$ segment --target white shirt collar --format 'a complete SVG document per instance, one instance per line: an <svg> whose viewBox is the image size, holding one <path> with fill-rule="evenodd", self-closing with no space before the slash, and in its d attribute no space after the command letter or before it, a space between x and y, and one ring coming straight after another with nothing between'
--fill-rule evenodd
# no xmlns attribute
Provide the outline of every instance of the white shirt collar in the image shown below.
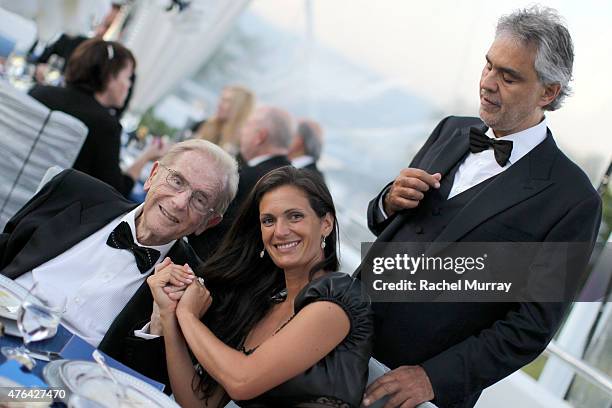
<svg viewBox="0 0 612 408"><path fill-rule="evenodd" d="M135 222L136 218L141 215L143 208L144 204L142 204L137 207L125 215L120 222L124 221L127 222L130 227L134 241L137 245L149 248L159 250L160 254L165 255L176 241L177 240L173 240L166 244L155 246L144 245L139 242L137 238Z"/></svg>
<svg viewBox="0 0 612 408"><path fill-rule="evenodd" d="M248 166L252 167L257 165L272 157L274 155L270 154L267 154L263 155L257 156L248 161L247 162Z"/></svg>
<svg viewBox="0 0 612 408"><path fill-rule="evenodd" d="M314 157L307 155L303 155L297 157L292 160L292 165L297 168L303 168L315 162Z"/></svg>
<svg viewBox="0 0 612 408"><path fill-rule="evenodd" d="M541 122L534 126L519 132L501 137L496 139L503 140L508 140L513 142L512 151L509 160L510 164L514 164L538 145L545 140L547 133L547 122L545 117ZM495 136L493 131L490 127L485 134L489 137L495 140Z"/></svg>

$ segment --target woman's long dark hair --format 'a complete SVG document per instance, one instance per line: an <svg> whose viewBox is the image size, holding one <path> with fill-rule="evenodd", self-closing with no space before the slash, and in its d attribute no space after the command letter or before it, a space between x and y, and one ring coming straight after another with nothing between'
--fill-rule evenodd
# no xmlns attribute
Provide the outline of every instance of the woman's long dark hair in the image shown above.
<svg viewBox="0 0 612 408"><path fill-rule="evenodd" d="M260 225L259 204L265 194L282 186L294 186L305 193L314 212L321 218L330 213L334 219L332 231L326 239L326 245L324 249L324 259L311 269L310 278L318 271L337 271L339 267L337 252L338 238L338 228L335 209L331 195L321 177L313 172L288 166L271 171L260 179L241 207L237 218L218 249L200 269L213 296L213 305L204 317L204 321L217 337L229 346L236 348L240 347L247 335L265 315L272 305L270 298L285 287L284 272L274 264L269 256L260 257L260 253L263 248ZM206 397L211 396L217 383L205 372L200 378L199 387Z"/></svg>

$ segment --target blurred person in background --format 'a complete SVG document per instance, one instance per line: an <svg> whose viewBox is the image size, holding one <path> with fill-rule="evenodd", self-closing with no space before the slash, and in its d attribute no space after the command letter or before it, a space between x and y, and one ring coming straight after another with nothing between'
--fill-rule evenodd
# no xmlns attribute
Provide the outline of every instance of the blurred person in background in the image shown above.
<svg viewBox="0 0 612 408"><path fill-rule="evenodd" d="M69 59L78 46L90 38L89 36L78 34L75 35L67 33L62 33L59 37L45 48L36 60L36 81L43 83L44 81L45 73L48 67L47 64L52 57L61 58L60 69L62 73L66 70ZM98 25L93 29L93 37L98 38L102 38L106 32L110 27L121 9L121 5L117 3L112 3L111 8Z"/></svg>
<svg viewBox="0 0 612 408"><path fill-rule="evenodd" d="M242 127L248 118L252 111L255 103L255 96L251 91L244 87L236 85L231 85L223 88L217 107L216 115L204 121L197 124L194 131L193 137L210 141L220 146L233 155L238 155L239 151L240 133Z"/></svg>
<svg viewBox="0 0 612 408"><path fill-rule="evenodd" d="M297 168L303 168L314 172L324 179L322 172L318 169L317 164L321 154L323 145L323 132L321 126L313 120L304 119L299 121L296 131L294 139L289 149L288 157L291 161L293 166Z"/></svg>
<svg viewBox="0 0 612 408"><path fill-rule="evenodd" d="M230 205L221 223L206 233L196 236L189 236L189 242L200 257L205 261L217 249L222 239L234 222L240 207L261 177L273 170L291 164L287 156L293 138L292 119L289 113L279 108L266 106L258 106L242 128L240 138L240 155L246 163L240 169L238 191L235 198Z"/></svg>
<svg viewBox="0 0 612 408"><path fill-rule="evenodd" d="M120 167L120 139L122 128L112 110L123 106L127 97L136 63L135 58L129 50L117 42L105 41L96 37L83 43L75 51L70 59L66 71L66 87L37 85L30 91L30 95L51 109L64 112L82 121L88 127L88 133L84 143L72 167L107 183L115 188L127 198L136 180L140 177L144 165L150 161L155 160L163 155L167 147L160 143L153 143L141 154L124 173Z"/></svg>

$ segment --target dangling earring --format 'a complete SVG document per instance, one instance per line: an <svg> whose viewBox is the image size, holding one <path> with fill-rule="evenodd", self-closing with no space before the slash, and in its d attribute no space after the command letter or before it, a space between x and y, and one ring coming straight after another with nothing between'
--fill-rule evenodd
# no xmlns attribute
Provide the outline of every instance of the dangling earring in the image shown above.
<svg viewBox="0 0 612 408"><path fill-rule="evenodd" d="M321 248L324 249L325 249L326 245L326 237L324 236L322 236L321 244Z"/></svg>
<svg viewBox="0 0 612 408"><path fill-rule="evenodd" d="M262 258L264 257L265 253L265 248L259 253L259 257Z"/></svg>

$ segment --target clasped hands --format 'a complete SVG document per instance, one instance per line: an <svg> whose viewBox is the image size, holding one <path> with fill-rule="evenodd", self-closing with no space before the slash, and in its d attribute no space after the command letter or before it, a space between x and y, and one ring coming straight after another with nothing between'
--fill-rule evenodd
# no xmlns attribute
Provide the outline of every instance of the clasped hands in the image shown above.
<svg viewBox="0 0 612 408"><path fill-rule="evenodd" d="M163 335L163 320L176 320L176 315L181 313L192 314L200 318L204 315L212 303L212 296L201 280L197 278L188 264L180 265L174 264L168 256L161 263L155 266L155 272L146 279L154 299L153 312L151 317L150 334L157 335Z"/></svg>

